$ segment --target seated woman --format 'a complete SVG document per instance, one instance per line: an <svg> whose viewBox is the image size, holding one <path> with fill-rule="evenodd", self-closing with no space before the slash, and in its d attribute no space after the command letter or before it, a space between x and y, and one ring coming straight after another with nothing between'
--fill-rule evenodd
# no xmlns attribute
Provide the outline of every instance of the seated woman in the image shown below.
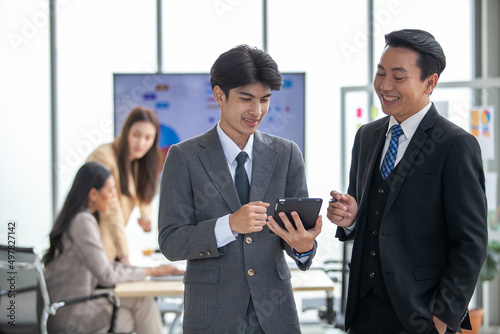
<svg viewBox="0 0 500 334"><path fill-rule="evenodd" d="M143 268L126 266L119 262L110 263L104 250L98 225L99 213L107 210L116 195L114 179L109 171L102 164L91 162L82 166L77 174L60 213L50 233L50 247L43 258L46 282L51 300L60 300L84 296L100 292L96 286L111 287L120 282L136 280L142 280L147 276L157 276L171 274L183 274L176 267L167 265L149 268ZM48 326L50 333L105 333L109 327L112 310L110 303L104 299L98 299L60 308L55 316L49 317ZM122 298L116 324L116 332L132 332L148 334L162 334L162 325L159 311L153 297L144 298Z"/></svg>

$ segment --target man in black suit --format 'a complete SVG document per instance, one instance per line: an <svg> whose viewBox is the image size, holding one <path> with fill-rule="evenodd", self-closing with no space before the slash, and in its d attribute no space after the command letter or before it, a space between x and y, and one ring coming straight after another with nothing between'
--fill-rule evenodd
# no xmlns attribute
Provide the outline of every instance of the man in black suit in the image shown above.
<svg viewBox="0 0 500 334"><path fill-rule="evenodd" d="M358 130L353 148L348 193L343 195L333 190L331 194L337 201L329 204L327 217L338 226L336 235L341 241L354 240L352 253L345 324L350 333L439 333L454 332L468 325L467 307L474 290L481 267L486 257L487 237L485 182L480 149L476 138L439 115L435 107L430 101L430 96L445 65L445 56L441 47L431 34L424 31L407 29L386 34L386 47L381 57L374 82L374 87L387 117L366 124Z"/></svg>

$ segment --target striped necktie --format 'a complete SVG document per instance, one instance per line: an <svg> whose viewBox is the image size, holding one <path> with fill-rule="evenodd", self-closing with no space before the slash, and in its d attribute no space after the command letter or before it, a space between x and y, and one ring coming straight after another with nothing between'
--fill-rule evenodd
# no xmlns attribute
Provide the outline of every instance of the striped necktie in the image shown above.
<svg viewBox="0 0 500 334"><path fill-rule="evenodd" d="M400 125L396 124L391 127L391 137L389 146L384 158L383 162L381 166L381 174L384 181L393 169L397 154L400 135L404 133Z"/></svg>

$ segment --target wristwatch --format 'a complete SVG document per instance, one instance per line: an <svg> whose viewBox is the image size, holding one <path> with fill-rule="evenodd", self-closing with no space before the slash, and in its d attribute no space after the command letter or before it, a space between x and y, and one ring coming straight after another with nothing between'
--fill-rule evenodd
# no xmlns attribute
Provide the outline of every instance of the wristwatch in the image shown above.
<svg viewBox="0 0 500 334"><path fill-rule="evenodd" d="M304 253L299 253L294 250L296 249L292 249L294 256L298 258L302 258L308 256L310 256L312 254L312 250Z"/></svg>

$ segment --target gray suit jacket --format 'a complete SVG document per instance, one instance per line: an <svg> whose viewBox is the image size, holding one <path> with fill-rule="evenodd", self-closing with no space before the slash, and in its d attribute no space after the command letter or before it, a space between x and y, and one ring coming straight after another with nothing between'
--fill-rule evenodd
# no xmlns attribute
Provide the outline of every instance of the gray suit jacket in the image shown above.
<svg viewBox="0 0 500 334"><path fill-rule="evenodd" d="M45 277L49 294L51 300L56 301L85 296L101 292L96 289L97 285L108 287L112 287L117 283L125 281L141 280L145 279L145 272L143 268L125 266L120 263L110 263L104 250L97 221L91 213L85 210L77 214L73 219L68 230L64 235L62 240L65 250L45 267ZM55 316L49 317L48 326L50 333L98 333L110 327L111 305L104 299L97 299L60 308Z"/></svg>
<svg viewBox="0 0 500 334"><path fill-rule="evenodd" d="M159 220L159 245L164 255L171 260L189 260L184 278L185 297L184 333L235 333L243 321L251 297L255 306L260 324L266 333L281 334L300 333L298 319L290 281L291 275L283 253L283 249L292 257L291 249L285 242L266 227L261 232L239 235L236 240L218 249L214 231L216 219L239 210L240 203L215 126L207 133L170 147L164 168L161 182ZM260 200L272 204L267 213L272 215L274 200L285 197L300 197L308 195L302 155L296 144L281 138L257 132L254 139L252 182L250 192L250 201ZM307 270L315 253L305 264L296 261L300 269ZM247 271L251 269L255 272L251 277Z"/></svg>

